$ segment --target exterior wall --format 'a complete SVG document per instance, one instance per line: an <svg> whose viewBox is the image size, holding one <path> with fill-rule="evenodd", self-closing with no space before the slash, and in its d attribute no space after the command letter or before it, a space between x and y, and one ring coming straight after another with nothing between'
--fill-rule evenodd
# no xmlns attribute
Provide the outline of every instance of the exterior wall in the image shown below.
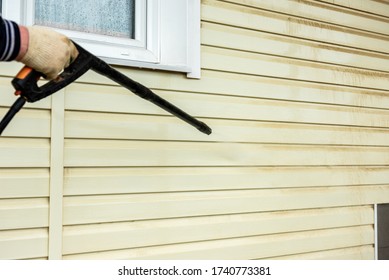
<svg viewBox="0 0 389 280"><path fill-rule="evenodd" d="M125 68L119 70L151 88L158 94L209 124L214 129L211 136L203 135L184 123L97 74L89 73L60 93L22 110L0 140L0 258L13 259L45 258L90 259L374 259L374 203L389 203L389 4L382 1L328 1L202 0L202 78L198 80L187 79L181 74ZM1 63L0 68L0 115L13 100L10 81L21 65Z"/></svg>

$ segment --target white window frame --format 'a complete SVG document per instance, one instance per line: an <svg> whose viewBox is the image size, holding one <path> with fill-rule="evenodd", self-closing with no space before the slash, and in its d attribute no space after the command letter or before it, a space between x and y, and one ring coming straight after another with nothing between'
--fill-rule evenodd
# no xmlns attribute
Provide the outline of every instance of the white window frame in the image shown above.
<svg viewBox="0 0 389 280"><path fill-rule="evenodd" d="M188 78L200 78L200 0L136 0L135 25L135 39L114 38L107 36L57 29L56 30L64 34L94 54L110 64L145 68L181 72L187 73ZM2 0L4 18L12 20L24 25L34 25L34 0Z"/></svg>

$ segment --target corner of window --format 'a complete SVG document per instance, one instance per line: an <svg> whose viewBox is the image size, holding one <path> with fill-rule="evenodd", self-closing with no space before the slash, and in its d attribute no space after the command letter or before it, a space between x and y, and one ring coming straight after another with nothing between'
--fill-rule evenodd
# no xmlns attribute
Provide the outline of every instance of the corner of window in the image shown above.
<svg viewBox="0 0 389 280"><path fill-rule="evenodd" d="M123 25L127 28L123 31L108 24L100 27L107 32L96 31L94 25L83 26L78 23L74 23L77 19L64 17L60 19L53 17L46 20L39 17L39 11L42 6L45 10L44 15L50 14L50 9L57 10L58 1L52 0L2 0L2 8L4 17L25 25L31 25L36 24L49 26L66 35L97 56L111 64L186 73L187 77L199 79L201 75L200 56L200 0L131 0L115 2L115 7L105 10L114 13L114 18L116 23L116 17L120 17L125 20ZM93 9L84 9L89 12L83 17L79 3L69 0L62 7L66 12L66 7L74 2L72 7L77 7L78 18L83 18L82 24L88 21L93 21ZM125 5L131 5L131 12L123 5L127 9L120 9L118 3ZM111 1L98 1L100 6ZM131 30L127 30L128 25L132 25Z"/></svg>

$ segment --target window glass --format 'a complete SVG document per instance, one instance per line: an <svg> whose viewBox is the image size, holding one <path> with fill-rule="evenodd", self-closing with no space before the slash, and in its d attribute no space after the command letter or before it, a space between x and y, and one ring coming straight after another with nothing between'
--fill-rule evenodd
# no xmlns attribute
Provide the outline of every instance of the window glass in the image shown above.
<svg viewBox="0 0 389 280"><path fill-rule="evenodd" d="M134 39L135 21L135 0L69 0L65 1L47 0L35 0L35 24L68 30L79 31L89 33Z"/></svg>

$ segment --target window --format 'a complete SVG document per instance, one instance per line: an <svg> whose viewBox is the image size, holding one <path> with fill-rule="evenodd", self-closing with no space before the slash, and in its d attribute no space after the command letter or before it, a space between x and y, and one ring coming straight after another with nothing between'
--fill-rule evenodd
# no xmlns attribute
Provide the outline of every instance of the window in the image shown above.
<svg viewBox="0 0 389 280"><path fill-rule="evenodd" d="M2 0L4 17L25 25L38 25L49 26L68 36L94 54L111 64L184 72L188 74L188 77L200 78L200 0L103 0L99 1L89 0L69 0L65 1L47 0Z"/></svg>
<svg viewBox="0 0 389 280"><path fill-rule="evenodd" d="M122 38L135 39L134 29L135 25L135 0L119 0L115 1L109 0L97 1L93 0L71 1L35 0L35 13L34 17L35 24L57 28L66 30L70 30Z"/></svg>

